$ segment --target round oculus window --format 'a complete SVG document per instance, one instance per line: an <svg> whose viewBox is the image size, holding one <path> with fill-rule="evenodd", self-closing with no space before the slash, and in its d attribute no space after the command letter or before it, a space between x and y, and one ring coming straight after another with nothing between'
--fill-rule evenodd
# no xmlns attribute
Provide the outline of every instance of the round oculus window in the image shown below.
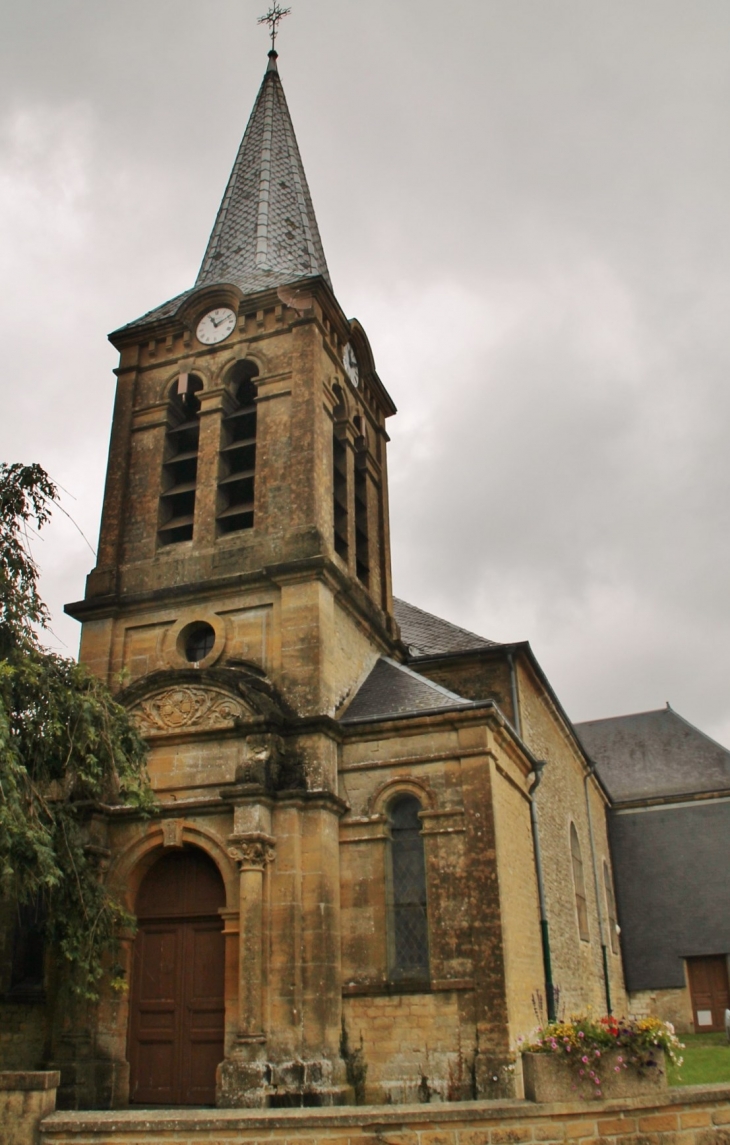
<svg viewBox="0 0 730 1145"><path fill-rule="evenodd" d="M198 663L204 660L211 652L215 644L215 632L212 626L205 622L198 622L189 626L183 633L183 651L186 660L191 663Z"/></svg>

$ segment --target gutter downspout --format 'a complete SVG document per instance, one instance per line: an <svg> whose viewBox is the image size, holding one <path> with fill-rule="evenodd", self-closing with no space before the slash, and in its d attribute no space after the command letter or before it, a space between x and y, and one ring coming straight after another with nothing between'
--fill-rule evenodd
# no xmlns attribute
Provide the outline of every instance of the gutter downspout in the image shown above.
<svg viewBox="0 0 730 1145"><path fill-rule="evenodd" d="M598 873L591 811L588 784L589 780L594 777L596 769L595 763L590 762L588 771L584 777L584 787L589 833L597 911L602 958L606 1006L607 1015L612 1015L612 1007L607 948L600 894L600 883Z"/></svg>
<svg viewBox="0 0 730 1145"><path fill-rule="evenodd" d="M541 781L545 761L535 761L532 773L534 777L528 793L533 840L540 915L540 922L548 1022L556 1021L555 993L552 975L552 971L548 921L546 907L536 805L534 794Z"/></svg>

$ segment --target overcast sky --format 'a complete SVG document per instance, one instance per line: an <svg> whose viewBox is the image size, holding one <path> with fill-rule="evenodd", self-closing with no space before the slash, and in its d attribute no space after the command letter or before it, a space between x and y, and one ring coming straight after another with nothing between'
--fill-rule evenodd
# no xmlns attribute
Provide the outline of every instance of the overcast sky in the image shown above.
<svg viewBox="0 0 730 1145"><path fill-rule="evenodd" d="M394 576L397 595L496 640L528 639L571 717L580 720L660 707L665 704L730 745L730 458L727 441L730 412L730 153L730 3L720 0L292 0L293 13L281 26L279 63L338 299L368 330L380 375L401 411L391 422L390 472ZM62 505L96 546L116 362L105 334L192 284L266 63L267 35L255 23L268 0L0 0L0 341L4 358L0 458L41 462L66 491ZM36 549L59 651L76 653L79 626L61 613L62 602L81 598L93 555L69 521L59 513Z"/></svg>

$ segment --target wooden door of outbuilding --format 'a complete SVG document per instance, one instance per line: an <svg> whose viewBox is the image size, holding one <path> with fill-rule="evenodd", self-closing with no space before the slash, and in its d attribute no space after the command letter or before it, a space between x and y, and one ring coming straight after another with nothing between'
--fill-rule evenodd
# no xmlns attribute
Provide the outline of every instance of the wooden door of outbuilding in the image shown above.
<svg viewBox="0 0 730 1145"><path fill-rule="evenodd" d="M730 1008L730 990L728 984L727 958L723 955L706 957L693 957L687 959L688 974L692 1003L694 1027L696 1033L720 1031L725 1029L724 1015L726 1009Z"/></svg>
<svg viewBox="0 0 730 1145"><path fill-rule="evenodd" d="M224 943L219 909L224 905L224 888L216 867L203 853L192 848L163 857L150 871L141 885L137 905L138 930L136 937L131 999L129 1051L130 1067L130 1100L136 1104L214 1105L216 1068L223 1058L224 1010Z"/></svg>

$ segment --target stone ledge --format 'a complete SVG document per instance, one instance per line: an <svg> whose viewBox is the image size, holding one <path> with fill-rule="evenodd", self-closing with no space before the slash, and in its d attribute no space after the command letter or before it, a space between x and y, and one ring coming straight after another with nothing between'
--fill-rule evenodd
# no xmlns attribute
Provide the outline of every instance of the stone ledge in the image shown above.
<svg viewBox="0 0 730 1145"><path fill-rule="evenodd" d="M60 1071L1 1071L0 1076L0 1091L44 1091L58 1088L60 1084Z"/></svg>
<svg viewBox="0 0 730 1145"><path fill-rule="evenodd" d="M56 1135L132 1133L143 1134L159 1131L170 1133L194 1133L224 1131L329 1129L352 1128L362 1131L370 1128L379 1137L381 1131L426 1128L456 1123L502 1122L512 1120L533 1122L565 1115L592 1119L615 1112L702 1105L730 1101L730 1084L706 1086L680 1087L663 1091L660 1101L655 1096L605 1101L598 1100L543 1104L520 1100L455 1102L392 1106L333 1107L319 1110L303 1109L252 1111L240 1109L131 1109L112 1111L57 1112L45 1117L40 1128L48 1141Z"/></svg>

